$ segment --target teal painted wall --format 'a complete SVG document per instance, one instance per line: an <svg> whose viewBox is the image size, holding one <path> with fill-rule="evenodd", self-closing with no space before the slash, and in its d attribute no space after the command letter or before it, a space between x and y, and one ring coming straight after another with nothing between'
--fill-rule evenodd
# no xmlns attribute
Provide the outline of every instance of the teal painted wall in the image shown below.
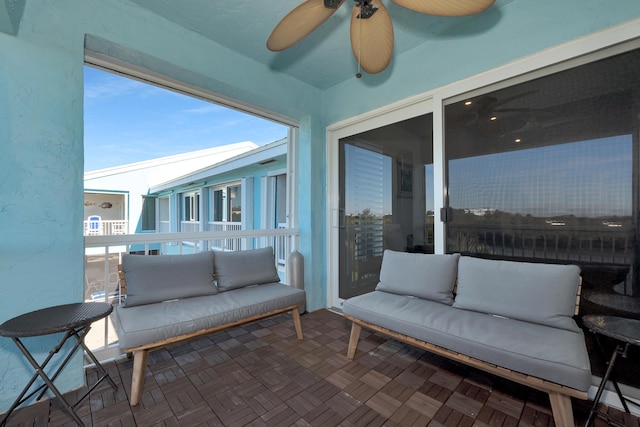
<svg viewBox="0 0 640 427"><path fill-rule="evenodd" d="M305 279L309 311L325 306L326 292L325 172L326 168L325 127L332 123L472 75L640 16L640 3L636 0L514 0L484 27L458 28L458 33L395 57L390 68L380 75L346 81L323 92L275 72L258 63L153 16L123 0L40 0L27 2L17 36L0 33L0 225L2 232L0 269L3 297L0 301L0 321L40 307L82 300L83 248L82 224L83 210L83 81L82 74L85 40L91 49L297 120L300 126L298 208L300 215L301 251L305 257ZM6 410L31 374L11 341L0 338L0 411ZM68 390L82 384L82 364L78 357L60 379L61 389ZM53 343L50 337L28 340L41 353Z"/></svg>
<svg viewBox="0 0 640 427"><path fill-rule="evenodd" d="M81 301L83 284L83 74L85 34L92 48L169 76L257 106L296 120L304 116L320 116L319 91L299 81L274 72L267 67L146 13L141 9L121 0L39 0L27 1L17 36L0 33L0 164L0 224L2 231L0 269L3 297L0 301L0 322L22 313L51 305ZM0 413L8 408L32 373L11 340L2 338L0 342ZM83 384L82 361L78 356L59 378L58 384L63 392ZM41 356L53 345L54 337L29 339L29 346ZM315 301L314 307L321 307L325 301Z"/></svg>
<svg viewBox="0 0 640 427"><path fill-rule="evenodd" d="M480 73L596 32L616 26L640 16L640 3L636 0L516 0L499 9L489 9L487 19L466 21L465 25L454 29L455 33L424 44L410 51L394 57L388 69L377 75L360 79L352 78L325 91L323 96L324 106L324 126L417 94L427 92L445 85Z"/></svg>

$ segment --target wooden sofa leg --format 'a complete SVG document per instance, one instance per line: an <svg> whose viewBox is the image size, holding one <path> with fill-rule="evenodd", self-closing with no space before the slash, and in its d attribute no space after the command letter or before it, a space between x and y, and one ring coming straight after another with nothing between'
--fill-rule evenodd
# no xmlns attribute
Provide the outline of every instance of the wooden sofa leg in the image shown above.
<svg viewBox="0 0 640 427"><path fill-rule="evenodd" d="M296 331L297 337L299 340L303 340L303 335L300 317L299 309L297 306L296 308L292 310L292 314L294 325Z"/></svg>
<svg viewBox="0 0 640 427"><path fill-rule="evenodd" d="M347 357L349 359L354 359L360 335L362 329L360 325L352 321L352 326L349 343Z"/></svg>
<svg viewBox="0 0 640 427"><path fill-rule="evenodd" d="M143 389L146 367L148 359L149 350L139 350L134 352L134 356L130 402L132 406L137 405L140 401Z"/></svg>
<svg viewBox="0 0 640 427"><path fill-rule="evenodd" d="M571 399L569 396L554 392L550 392L549 396L555 424L558 427L575 427L574 420Z"/></svg>

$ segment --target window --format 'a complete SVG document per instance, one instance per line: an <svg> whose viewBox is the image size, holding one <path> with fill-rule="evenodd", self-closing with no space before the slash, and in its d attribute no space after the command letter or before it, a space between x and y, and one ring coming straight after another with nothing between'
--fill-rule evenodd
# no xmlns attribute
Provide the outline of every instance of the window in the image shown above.
<svg viewBox="0 0 640 427"><path fill-rule="evenodd" d="M217 187L210 192L210 221L214 223L219 222L241 222L242 216L242 200L241 185L238 184Z"/></svg>
<svg viewBox="0 0 640 427"><path fill-rule="evenodd" d="M185 194L183 197L183 221L199 221L199 199L200 197L198 193L193 193L189 194Z"/></svg>
<svg viewBox="0 0 640 427"><path fill-rule="evenodd" d="M285 228L287 223L286 212L286 184L287 178L286 174L282 174L275 176L275 228Z"/></svg>
<svg viewBox="0 0 640 427"><path fill-rule="evenodd" d="M640 64L640 51L634 51L477 96L448 105L445 110L450 219L447 225L448 251L516 259L573 262L588 270L594 267L620 272L629 271L633 256L634 231L633 202L638 190L633 178L638 150L636 135L640 82L634 64ZM621 293L632 294L632 284L623 278L617 283L608 283L608 287L619 285Z"/></svg>
<svg viewBox="0 0 640 427"><path fill-rule="evenodd" d="M141 227L142 231L156 231L156 197L151 197L143 196L143 203L141 217Z"/></svg>
<svg viewBox="0 0 640 427"><path fill-rule="evenodd" d="M228 211L230 214L230 222L241 222L242 216L241 185L236 185L234 186L228 187L227 193L228 195Z"/></svg>
<svg viewBox="0 0 640 427"><path fill-rule="evenodd" d="M640 112L640 50L634 50L525 82L456 100L445 107L445 167L448 173L447 251L492 258L570 264L581 266L583 280L580 315L594 313L627 316L632 315L626 307L638 306L640 291L638 248L638 212L640 164L639 122ZM628 374L623 381L638 387L640 376L629 361L621 361L620 369ZM602 375L601 363L591 360L595 375ZM598 353L588 341L589 354Z"/></svg>
<svg viewBox="0 0 640 427"><path fill-rule="evenodd" d="M159 197L158 200L158 215L159 223L158 232L170 232L171 230L170 217L171 219L170 210L170 201L169 197Z"/></svg>
<svg viewBox="0 0 640 427"><path fill-rule="evenodd" d="M340 139L339 178L340 203L338 224L340 244L339 267L339 298L347 298L373 290L378 282L383 253L385 249L399 251L433 253L433 216L434 196L432 124L433 114L424 114L416 117Z"/></svg>
<svg viewBox="0 0 640 427"><path fill-rule="evenodd" d="M182 219L180 229L183 232L195 232L200 230L199 217L200 219L200 196L199 192L192 192L182 194Z"/></svg>

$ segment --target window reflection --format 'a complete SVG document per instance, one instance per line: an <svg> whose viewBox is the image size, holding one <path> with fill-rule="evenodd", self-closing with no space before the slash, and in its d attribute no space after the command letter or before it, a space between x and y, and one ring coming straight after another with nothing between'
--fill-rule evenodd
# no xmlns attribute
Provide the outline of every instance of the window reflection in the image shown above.
<svg viewBox="0 0 640 427"><path fill-rule="evenodd" d="M577 264L582 268L583 290L581 314L596 313L640 318L640 288L638 278L639 269L636 250L638 216L638 118L640 114L640 51L636 50L523 83L452 102L445 107L445 145L448 191L447 251L492 258ZM634 385L640 385L640 375L633 375L624 380ZM604 363L592 361L595 374ZM596 358L593 343L587 341L592 357Z"/></svg>

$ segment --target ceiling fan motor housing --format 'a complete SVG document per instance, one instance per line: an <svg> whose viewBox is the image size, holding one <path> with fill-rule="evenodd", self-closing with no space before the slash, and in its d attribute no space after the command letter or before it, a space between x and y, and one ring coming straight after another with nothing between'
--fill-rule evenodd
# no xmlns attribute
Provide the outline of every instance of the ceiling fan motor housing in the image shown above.
<svg viewBox="0 0 640 427"><path fill-rule="evenodd" d="M324 0L324 6L327 8L333 9L337 9L341 4L344 1L342 0Z"/></svg>
<svg viewBox="0 0 640 427"><path fill-rule="evenodd" d="M377 7L373 6L374 5L370 2L366 0L362 1L363 0L355 0L357 4L357 6L360 6L360 11L358 15L357 16L358 19L367 19L373 16L373 15L378 9Z"/></svg>

